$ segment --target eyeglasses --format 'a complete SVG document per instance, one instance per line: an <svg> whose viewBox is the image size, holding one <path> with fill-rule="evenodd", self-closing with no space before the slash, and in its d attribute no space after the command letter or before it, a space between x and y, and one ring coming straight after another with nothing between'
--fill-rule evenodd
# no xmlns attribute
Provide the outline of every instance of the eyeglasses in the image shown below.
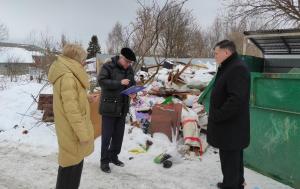
<svg viewBox="0 0 300 189"><path fill-rule="evenodd" d="M132 64L134 62L129 60L125 57L123 56L122 56L121 56L126 63L128 64Z"/></svg>
<svg viewBox="0 0 300 189"><path fill-rule="evenodd" d="M133 64L133 61L126 61L127 64Z"/></svg>

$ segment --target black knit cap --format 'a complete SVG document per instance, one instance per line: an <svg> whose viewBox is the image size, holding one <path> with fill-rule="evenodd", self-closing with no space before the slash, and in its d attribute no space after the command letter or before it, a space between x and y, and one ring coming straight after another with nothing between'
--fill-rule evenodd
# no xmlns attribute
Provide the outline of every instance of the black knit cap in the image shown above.
<svg viewBox="0 0 300 189"><path fill-rule="evenodd" d="M127 59L131 61L135 61L134 62L136 61L136 57L134 52L129 48L125 47L126 48L122 48L121 51L121 55L122 55Z"/></svg>

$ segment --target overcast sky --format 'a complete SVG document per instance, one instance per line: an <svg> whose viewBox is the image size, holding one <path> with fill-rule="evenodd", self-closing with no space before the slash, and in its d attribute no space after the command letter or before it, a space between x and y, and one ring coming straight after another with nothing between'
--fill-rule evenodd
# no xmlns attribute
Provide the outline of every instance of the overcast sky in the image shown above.
<svg viewBox="0 0 300 189"><path fill-rule="evenodd" d="M29 34L33 32L39 33L41 31L45 32L46 31L50 34L59 39L62 33L72 40L81 41L86 47L93 33L97 35L102 49L104 49L107 37L114 24L118 21L125 26L135 19L136 10L138 6L136 0L0 0L0 22L4 23L9 29L9 41L14 42L28 42ZM205 28L211 24L221 8L221 0L190 0L186 3L185 7L191 10L199 23ZM144 0L147 4L151 0Z"/></svg>

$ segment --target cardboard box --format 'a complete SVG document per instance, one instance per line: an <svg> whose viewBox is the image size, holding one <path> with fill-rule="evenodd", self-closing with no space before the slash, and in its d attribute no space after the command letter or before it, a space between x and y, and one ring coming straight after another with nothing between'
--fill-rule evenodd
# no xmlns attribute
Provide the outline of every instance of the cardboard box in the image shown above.
<svg viewBox="0 0 300 189"><path fill-rule="evenodd" d="M94 127L94 133L95 139L102 135L102 118L98 111L99 109L100 93L94 93L90 95L96 95L96 99L95 101L90 103L91 120Z"/></svg>

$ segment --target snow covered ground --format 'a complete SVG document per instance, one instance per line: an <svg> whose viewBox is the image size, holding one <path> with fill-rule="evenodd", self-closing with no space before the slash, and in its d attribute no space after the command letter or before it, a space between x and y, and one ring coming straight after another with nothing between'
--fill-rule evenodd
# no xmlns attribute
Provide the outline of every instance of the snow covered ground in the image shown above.
<svg viewBox="0 0 300 189"><path fill-rule="evenodd" d="M0 118L0 189L46 189L55 188L55 184L57 171L57 145L54 125L40 122L42 114L42 112L36 110L38 105L33 100L44 85L25 80L15 83L11 83L7 81L4 89L0 91L0 105L1 109ZM174 146L164 135L156 134L153 138L143 134L141 130L127 126L121 155L120 158L127 165L123 168L112 166L112 174L106 174L102 173L99 168L100 148L101 142L99 137L95 142L95 151L91 156L86 159L81 182L81 188L92 189L110 188L147 189L159 188L164 189L182 189L180 188L189 189L193 188L206 189L216 189L215 184L222 179L217 150L209 148L207 153L202 157L202 160L183 160L175 156L173 160L175 164L169 169L165 169L160 165L153 163L154 157L163 152L168 152L173 153ZM247 189L289 189L289 187L246 168L245 175L247 182ZM137 147L150 138L153 143L148 152L136 155L132 155L128 151ZM52 88L48 86L43 89L43 93L50 93Z"/></svg>

